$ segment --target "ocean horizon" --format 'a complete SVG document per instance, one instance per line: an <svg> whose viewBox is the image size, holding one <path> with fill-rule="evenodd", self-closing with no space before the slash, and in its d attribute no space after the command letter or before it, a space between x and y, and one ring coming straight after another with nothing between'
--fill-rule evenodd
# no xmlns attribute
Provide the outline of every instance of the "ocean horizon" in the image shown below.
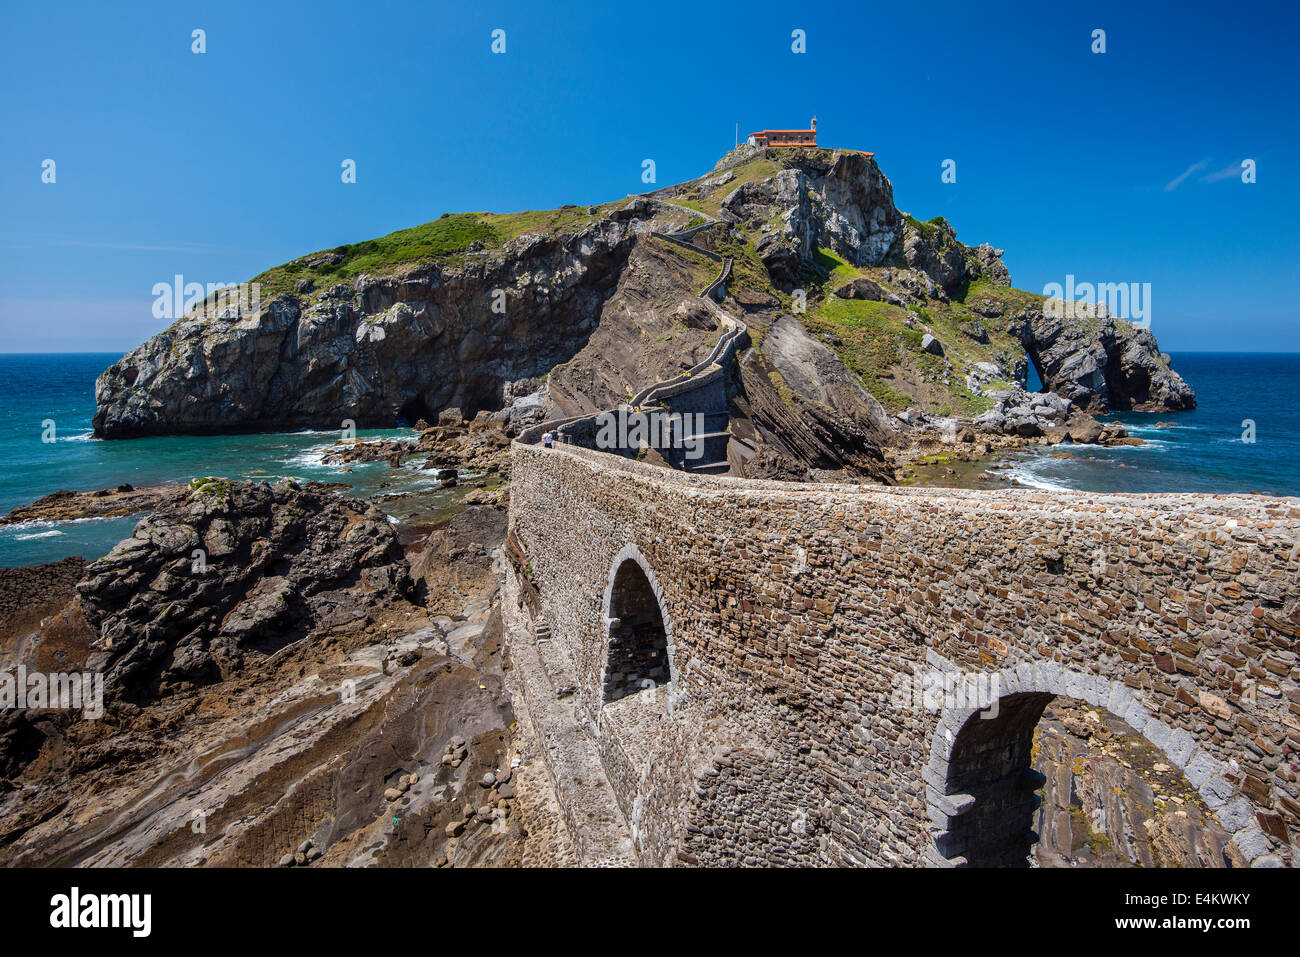
<svg viewBox="0 0 1300 957"><path fill-rule="evenodd" d="M9 466L0 478L0 514L61 489L85 491L128 483L140 487L211 475L246 479L339 482L363 498L417 492L437 496L439 481L413 463L395 470L380 462L326 465L320 460L325 449L342 436L336 430L99 440L92 434L95 380L121 353L0 353L0 453ZM1171 352L1174 367L1197 392L1197 408L1180 412L1110 414L1099 418L1121 421L1143 446L1046 446L995 457L1008 484L1044 489L1114 492L1257 493L1282 497L1300 494L1300 353L1196 352ZM129 534L139 516L29 523L0 527L0 567L37 564L75 555L96 559ZM358 430L361 438L411 436L409 428ZM54 422L52 442L45 426Z"/></svg>

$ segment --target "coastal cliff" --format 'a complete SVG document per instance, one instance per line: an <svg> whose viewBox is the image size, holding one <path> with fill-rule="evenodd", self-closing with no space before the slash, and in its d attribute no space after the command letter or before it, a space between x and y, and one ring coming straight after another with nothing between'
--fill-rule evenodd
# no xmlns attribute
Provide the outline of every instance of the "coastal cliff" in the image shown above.
<svg viewBox="0 0 1300 957"><path fill-rule="evenodd" d="M257 276L262 301L256 310L197 308L105 370L96 384L95 434L106 439L162 434L378 427L437 420L439 412L492 413L512 428L625 402L641 383L665 379L696 364L716 341L720 329L691 303L718 268L709 256L734 260L723 303L750 327L752 343L729 387L735 434L744 437L753 473L805 477L826 470L888 481L885 449L912 443L916 430L963 427L1020 437L1070 433L1076 441L1096 441L1100 432L1084 421L1091 412L1188 409L1196 400L1148 331L1103 313L1059 319L1039 295L1014 289L999 249L961 244L947 220L919 221L895 207L891 184L870 154L822 149L766 150L740 146L701 178L609 204L505 215L464 213L372 240L302 257ZM1030 362L1061 403L1033 402L1024 392Z"/></svg>

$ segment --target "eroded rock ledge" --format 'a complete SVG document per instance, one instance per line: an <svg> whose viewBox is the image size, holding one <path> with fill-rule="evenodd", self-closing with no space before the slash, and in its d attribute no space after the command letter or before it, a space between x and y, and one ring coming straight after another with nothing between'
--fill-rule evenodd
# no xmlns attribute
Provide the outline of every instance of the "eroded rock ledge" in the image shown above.
<svg viewBox="0 0 1300 957"><path fill-rule="evenodd" d="M248 653L269 654L318 627L364 618L376 608L409 595L412 583L404 553L386 516L371 505L287 482L275 485L198 479L185 502L158 509L138 524L133 535L88 567L78 590L84 615L98 636L87 667L104 673L108 693L145 701L181 688L212 682L242 667Z"/></svg>

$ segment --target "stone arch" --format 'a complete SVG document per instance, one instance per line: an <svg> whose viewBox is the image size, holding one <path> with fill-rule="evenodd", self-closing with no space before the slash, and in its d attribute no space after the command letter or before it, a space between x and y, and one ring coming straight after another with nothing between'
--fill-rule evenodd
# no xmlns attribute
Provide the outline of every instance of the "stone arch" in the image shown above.
<svg viewBox="0 0 1300 957"><path fill-rule="evenodd" d="M1034 793L1042 778L1030 768L1030 747L1033 731L1048 704L1059 695L1109 710L1166 755L1172 765L1182 770L1245 860L1257 866L1268 862L1269 841L1257 825L1252 802L1227 780L1225 766L1197 745L1188 730L1172 727L1150 713L1127 686L1103 677L1067 669L1054 662L1032 662L986 675L995 680L999 716L990 720L979 717L982 707L944 706L930 744L928 762L923 772L932 843L926 854L927 863L938 866L1007 866L1024 862L1035 839L1030 827L1037 802ZM941 670L957 671L952 664L932 655L931 664L941 663Z"/></svg>
<svg viewBox="0 0 1300 957"><path fill-rule="evenodd" d="M602 704L619 700L646 688L670 685L676 677L673 623L665 603L663 593L652 568L634 543L628 543L618 553L611 564L604 596L604 642L600 696Z"/></svg>

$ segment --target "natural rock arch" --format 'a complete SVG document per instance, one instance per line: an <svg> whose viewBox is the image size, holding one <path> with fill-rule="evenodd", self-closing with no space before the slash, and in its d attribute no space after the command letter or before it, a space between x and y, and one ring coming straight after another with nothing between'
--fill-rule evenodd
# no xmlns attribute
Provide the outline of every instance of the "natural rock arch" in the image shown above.
<svg viewBox="0 0 1300 957"><path fill-rule="evenodd" d="M645 689L670 684L676 675L672 620L665 605L662 590L651 567L634 543L628 543L616 556L611 565L603 602L605 643L603 653L601 701L608 704Z"/></svg>
<svg viewBox="0 0 1300 957"><path fill-rule="evenodd" d="M1109 710L1166 755L1171 764L1183 771L1245 860L1257 866L1268 863L1268 841L1256 824L1254 804L1225 778L1226 767L1198 746L1188 731L1174 728L1149 713L1127 686L1099 676L1063 668L1054 662L1030 662L986 676L996 680L999 708L998 717L986 721L978 707L944 707L930 743L929 756L923 775L933 843L926 855L929 863L939 866L1007 866L1027 859L1032 843L1030 827L1036 803L1033 792L1042 779L1030 767L1030 748L1034 729L1048 704L1059 695ZM949 662L941 662L945 670L956 670Z"/></svg>

